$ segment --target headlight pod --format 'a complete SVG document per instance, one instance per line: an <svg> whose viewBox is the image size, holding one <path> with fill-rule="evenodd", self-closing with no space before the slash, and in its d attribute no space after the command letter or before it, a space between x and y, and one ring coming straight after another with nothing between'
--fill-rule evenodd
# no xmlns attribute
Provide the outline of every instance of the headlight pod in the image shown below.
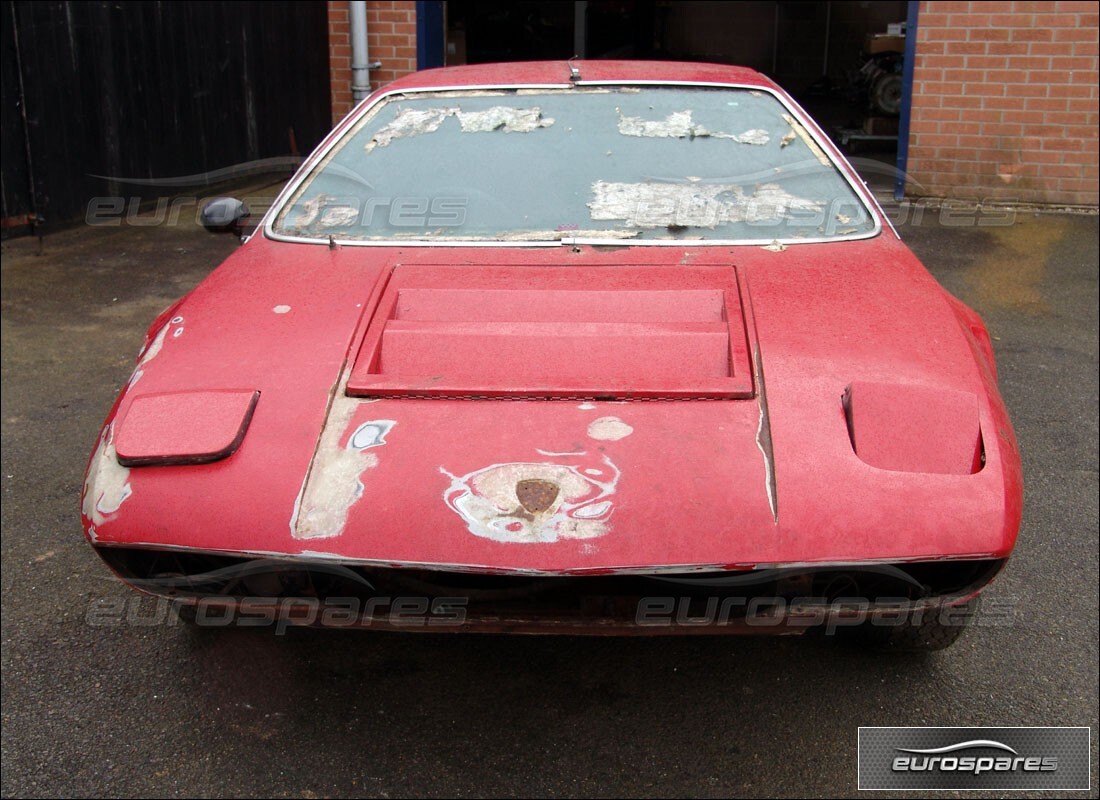
<svg viewBox="0 0 1100 800"><path fill-rule="evenodd" d="M983 447L977 399L972 393L927 386L865 382L854 382L844 391L843 402L849 436L856 455L867 464L880 469L905 472L943 474L973 474L981 470L983 462Z"/></svg>
<svg viewBox="0 0 1100 800"><path fill-rule="evenodd" d="M114 443L119 463L127 467L150 465L196 464L208 463L228 457L239 448L252 417L260 392L252 390L214 390L160 393L137 395L121 410L115 423Z"/></svg>

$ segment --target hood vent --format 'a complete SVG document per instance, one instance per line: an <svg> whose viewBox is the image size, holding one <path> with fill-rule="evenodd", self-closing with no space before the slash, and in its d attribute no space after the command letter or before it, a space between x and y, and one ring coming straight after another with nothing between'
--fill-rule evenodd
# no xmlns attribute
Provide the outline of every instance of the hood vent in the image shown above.
<svg viewBox="0 0 1100 800"><path fill-rule="evenodd" d="M398 267L394 271L368 325L347 387L349 396L374 396L637 399L642 398L715 399L752 398L753 385L737 278L733 267L666 268L662 267Z"/></svg>

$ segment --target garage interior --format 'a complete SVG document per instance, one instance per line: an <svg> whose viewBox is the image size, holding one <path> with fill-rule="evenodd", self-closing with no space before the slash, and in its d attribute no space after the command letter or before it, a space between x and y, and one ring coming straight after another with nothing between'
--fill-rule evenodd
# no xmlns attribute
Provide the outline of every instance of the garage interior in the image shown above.
<svg viewBox="0 0 1100 800"><path fill-rule="evenodd" d="M789 91L844 149L892 164L896 156L899 113L901 109L904 38L894 34L906 20L909 4L903 0L808 0L804 2L681 0L594 0L590 2L532 2L450 0L446 4L446 65L570 58L678 60L736 64L759 70Z"/></svg>

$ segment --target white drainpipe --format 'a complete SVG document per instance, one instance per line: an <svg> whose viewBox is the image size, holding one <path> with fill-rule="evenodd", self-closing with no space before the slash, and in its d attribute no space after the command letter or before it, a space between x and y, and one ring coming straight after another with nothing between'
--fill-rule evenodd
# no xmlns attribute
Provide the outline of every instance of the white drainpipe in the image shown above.
<svg viewBox="0 0 1100 800"><path fill-rule="evenodd" d="M371 90L369 70L370 69L367 36L367 17L365 0L352 0L348 3L350 14L350 33L352 53L352 87L353 98L356 104L369 95Z"/></svg>

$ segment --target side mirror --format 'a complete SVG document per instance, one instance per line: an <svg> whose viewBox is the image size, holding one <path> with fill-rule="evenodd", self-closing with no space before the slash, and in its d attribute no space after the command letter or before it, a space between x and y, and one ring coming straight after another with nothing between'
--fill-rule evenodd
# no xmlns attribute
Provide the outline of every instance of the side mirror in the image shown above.
<svg viewBox="0 0 1100 800"><path fill-rule="evenodd" d="M244 224L250 216L250 212L247 206L238 199L229 197L220 197L212 200L203 207L200 213L200 222L207 231L217 233L231 232L240 235Z"/></svg>

